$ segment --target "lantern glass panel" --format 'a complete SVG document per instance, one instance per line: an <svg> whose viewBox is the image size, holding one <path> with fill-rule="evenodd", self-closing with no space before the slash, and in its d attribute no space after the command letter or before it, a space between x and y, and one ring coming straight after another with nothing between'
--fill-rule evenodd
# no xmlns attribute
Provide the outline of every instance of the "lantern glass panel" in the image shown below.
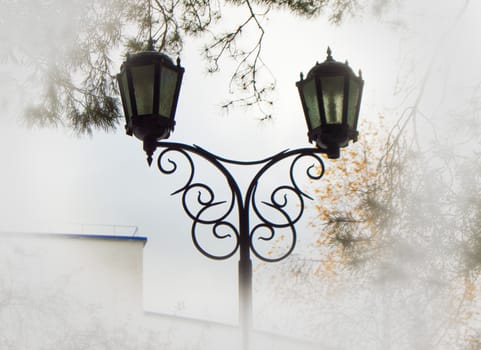
<svg viewBox="0 0 481 350"><path fill-rule="evenodd" d="M124 71L119 75L119 85L122 101L124 102L125 106L126 120L130 120L132 116L132 109L130 97L129 85L128 84L127 73L128 72Z"/></svg>
<svg viewBox="0 0 481 350"><path fill-rule="evenodd" d="M314 78L309 81L305 81L302 88L302 92L305 105L307 109L308 117L311 129L315 129L320 127L321 123L319 107L317 96L316 86Z"/></svg>
<svg viewBox="0 0 481 350"><path fill-rule="evenodd" d="M360 94L360 82L355 79L350 79L349 92L348 107L348 111L347 120L349 128L356 129L356 116L358 109Z"/></svg>
<svg viewBox="0 0 481 350"><path fill-rule="evenodd" d="M160 81L159 98L159 114L164 117L170 118L171 114L173 101L177 86L178 78L178 73L175 71L166 67L162 67L161 77Z"/></svg>
<svg viewBox="0 0 481 350"><path fill-rule="evenodd" d="M137 115L149 115L153 114L153 104L154 82L154 65L144 65L144 66L131 67L132 78L135 96L137 111Z"/></svg>
<svg viewBox="0 0 481 350"><path fill-rule="evenodd" d="M342 124L343 110L344 82L344 76L334 76L332 77L325 77L321 78L321 84L323 96L323 101L325 113L326 121L327 124Z"/></svg>

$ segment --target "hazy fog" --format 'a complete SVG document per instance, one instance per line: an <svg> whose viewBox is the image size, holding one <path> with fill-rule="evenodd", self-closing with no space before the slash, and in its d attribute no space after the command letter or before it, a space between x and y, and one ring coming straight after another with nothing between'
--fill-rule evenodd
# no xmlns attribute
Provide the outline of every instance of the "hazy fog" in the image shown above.
<svg viewBox="0 0 481 350"><path fill-rule="evenodd" d="M315 200L297 227L300 238L294 258L269 266L256 261L254 303L255 320L257 327L316 341L331 349L462 349L480 346L481 319L478 311L481 286L477 279L481 252L478 205L481 182L479 176L481 86L480 3L472 1L380 1L337 26L327 23L325 16L306 20L292 17L283 11L272 11L265 26L264 60L277 81L274 120L260 123L255 110L233 110L227 115L218 107L227 97L229 63L216 75L207 75L200 53L203 40L187 39L181 58L186 71L177 114L177 126L171 140L199 145L223 156L239 159L261 159L282 149L307 146L305 126L295 84L301 71L305 73L318 61L323 61L328 44L336 60L347 61L356 70L362 68L365 85L360 118L375 124L383 115L387 133L395 124L403 128L407 141L405 162L396 165L402 169L401 211L392 212L391 227L370 264L339 270L332 278L315 274L316 260L322 259L322 249L313 250L313 243L325 226L316 220ZM144 250L144 309L234 324L237 319L237 257L225 262L210 261L198 253L190 240L190 222L181 209L181 197L169 197L181 181L148 168L139 142L124 135L122 126L114 133L95 132L92 136L78 137L65 128L27 128L21 116L23 108L37 98L42 82L34 63L58 62L75 46L77 33L82 27L83 1L3 1L0 14L0 104L3 108L0 189L1 232L93 233L130 235L138 227L137 235L149 237ZM113 70L118 71L122 58L117 56ZM226 16L235 16L235 11L226 9ZM312 189L317 185L306 182L306 187ZM205 166L200 172L209 173Z"/></svg>

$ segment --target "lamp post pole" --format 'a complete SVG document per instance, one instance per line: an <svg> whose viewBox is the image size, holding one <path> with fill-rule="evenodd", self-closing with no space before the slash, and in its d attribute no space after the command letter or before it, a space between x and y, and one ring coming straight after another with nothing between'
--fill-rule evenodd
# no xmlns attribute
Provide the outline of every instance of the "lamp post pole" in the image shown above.
<svg viewBox="0 0 481 350"><path fill-rule="evenodd" d="M242 349L245 350L249 349L249 345L250 339L249 335L252 328L252 323L253 319L252 314L252 261L250 257L249 226L249 216L244 207L243 210L239 210L240 215L239 220L240 249L239 253L238 272L239 305L239 323L242 334Z"/></svg>

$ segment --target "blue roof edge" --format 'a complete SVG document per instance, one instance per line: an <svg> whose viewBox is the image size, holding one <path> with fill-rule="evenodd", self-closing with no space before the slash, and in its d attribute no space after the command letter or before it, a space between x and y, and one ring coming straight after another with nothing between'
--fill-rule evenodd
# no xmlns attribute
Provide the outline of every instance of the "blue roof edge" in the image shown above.
<svg viewBox="0 0 481 350"><path fill-rule="evenodd" d="M108 235L84 234L60 233L52 233L30 232L1 232L0 235L15 236L26 236L38 238L69 238L73 239L77 238L94 239L115 240L130 241L141 241L145 245L147 241L147 237L139 236L130 236Z"/></svg>

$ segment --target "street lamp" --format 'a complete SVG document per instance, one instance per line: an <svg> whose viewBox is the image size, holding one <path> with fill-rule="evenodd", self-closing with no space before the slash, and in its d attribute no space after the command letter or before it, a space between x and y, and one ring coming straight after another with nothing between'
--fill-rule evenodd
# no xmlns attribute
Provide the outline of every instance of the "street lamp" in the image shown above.
<svg viewBox="0 0 481 350"><path fill-rule="evenodd" d="M348 65L336 61L332 58L330 47L327 51L327 58L323 63L315 65L309 72L305 80L301 72L301 80L297 83L308 127L309 142L315 141L318 147L326 151L329 158L340 158L339 148L346 147L350 140L357 141L358 136L357 127L363 84L361 73L357 77Z"/></svg>
<svg viewBox="0 0 481 350"><path fill-rule="evenodd" d="M252 324L252 268L251 253L261 260L267 262L278 262L288 257L295 248L297 237L296 226L303 214L305 206L304 200L313 198L302 191L296 180L296 170L300 165L300 159L308 158L314 161L304 171L311 180L320 180L324 173L324 164L319 154L326 153L330 159L339 157L339 148L347 146L350 140L356 141L358 134L356 130L363 84L362 77L356 77L348 65L334 61L329 50L327 60L311 69L306 78L297 83L307 122L309 140L316 142L317 147L302 148L282 151L270 157L256 161L241 161L224 158L209 152L198 146L160 140L168 138L175 124L174 119L183 70L178 61L176 67L167 56L152 51L142 52L127 58L118 77L122 101L125 113L127 134L134 135L143 141L150 166L153 153L158 147L163 149L157 160L159 170L165 174L174 174L178 168L178 161L167 156L175 151L186 159L188 168L187 177L183 186L171 194L181 194L183 207L188 217L192 220L191 233L192 241L199 252L211 259L220 260L228 259L239 251L238 275L239 279L239 322L242 330L243 349L249 349L249 335ZM195 161L197 156L211 163L223 176L229 191L223 197L217 196L212 187L195 179ZM272 167L285 159L291 159L288 183L277 186L271 192L267 200L259 199L260 180ZM246 191L242 191L229 169L232 165L257 167ZM280 236L279 231L287 232L290 238L284 249L275 256L262 250L262 243L273 243ZM221 253L208 250L202 238L207 233L211 238L228 243L228 248Z"/></svg>
<svg viewBox="0 0 481 350"><path fill-rule="evenodd" d="M144 142L144 149L148 156L149 166L152 160L152 155L155 149L155 141L168 138L175 125L175 115L184 68L180 66L179 58L176 66L167 55L151 50L147 51L127 56L127 60L121 65L121 72L117 75L126 121L125 129L128 135L134 135Z"/></svg>

